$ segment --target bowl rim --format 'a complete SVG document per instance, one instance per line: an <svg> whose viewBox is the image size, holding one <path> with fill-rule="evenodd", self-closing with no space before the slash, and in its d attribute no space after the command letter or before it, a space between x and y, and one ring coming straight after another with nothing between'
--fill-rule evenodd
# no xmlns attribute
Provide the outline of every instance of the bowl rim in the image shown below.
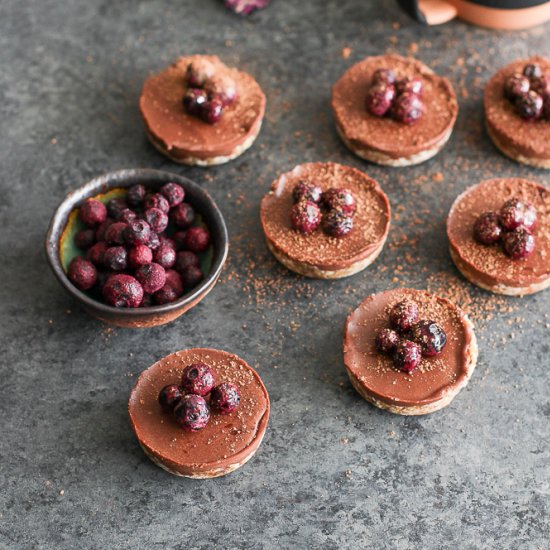
<svg viewBox="0 0 550 550"><path fill-rule="evenodd" d="M209 193L198 184L189 178L167 171L145 168L130 168L105 173L95 177L79 187L68 192L56 208L49 224L45 239L45 249L48 262L57 279L70 294L86 306L111 317L115 315L127 318L164 314L178 310L192 302L213 287L227 259L229 244L227 228L221 211ZM70 281L62 266L59 251L60 238L68 220L69 214L85 199L118 187L128 187L138 182L128 180L144 179L145 186L148 181L168 182L172 181L183 185L204 198L210 209L209 216L221 238L214 250L210 272L197 287L177 300L167 304L135 308L117 308L94 299L74 286Z"/></svg>

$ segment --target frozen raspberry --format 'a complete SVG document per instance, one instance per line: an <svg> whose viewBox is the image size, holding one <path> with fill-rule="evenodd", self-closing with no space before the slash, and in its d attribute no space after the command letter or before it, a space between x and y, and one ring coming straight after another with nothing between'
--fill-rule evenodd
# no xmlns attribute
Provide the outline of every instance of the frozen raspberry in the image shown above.
<svg viewBox="0 0 550 550"><path fill-rule="evenodd" d="M199 267L194 266L190 266L184 271L180 272L182 283L185 289L189 289L194 288L203 278L202 272Z"/></svg>
<svg viewBox="0 0 550 550"><path fill-rule="evenodd" d="M158 397L158 401L162 408L166 412L172 412L183 396L183 395L178 385L172 384L163 387L159 393Z"/></svg>
<svg viewBox="0 0 550 550"><path fill-rule="evenodd" d="M513 101L519 96L526 94L530 89L530 82L528 78L523 75L516 73L511 76L505 81L504 88L504 93L505 97L512 101Z"/></svg>
<svg viewBox="0 0 550 550"><path fill-rule="evenodd" d="M531 229L536 225L537 217L536 211L533 206L529 203L524 202L516 198L512 198L504 203L499 212L499 219L500 223L505 230L512 230L521 225Z"/></svg>
<svg viewBox="0 0 550 550"><path fill-rule="evenodd" d="M310 201L315 203L319 203L321 199L322 194L322 190L319 186L309 182L302 180L295 185L292 194L294 204L303 200Z"/></svg>
<svg viewBox="0 0 550 550"><path fill-rule="evenodd" d="M210 419L210 409L204 398L198 395L184 395L174 409L174 414L175 420L180 427L185 431L193 432L198 431L206 427Z"/></svg>
<svg viewBox="0 0 550 550"><path fill-rule="evenodd" d="M157 208L152 208L144 211L144 217L153 232L160 233L164 231L168 225L168 216L161 210Z"/></svg>
<svg viewBox="0 0 550 550"><path fill-rule="evenodd" d="M349 215L340 210L330 210L323 216L322 223L322 228L325 233L333 237L341 238L350 233L353 228L353 218Z"/></svg>
<svg viewBox="0 0 550 550"><path fill-rule="evenodd" d="M80 290L87 290L93 287L97 280L97 270L91 262L80 256L76 256L70 263L68 271L68 276L71 282Z"/></svg>
<svg viewBox="0 0 550 550"><path fill-rule="evenodd" d="M201 116L204 105L206 105L208 101L208 96L205 90L197 88L189 88L185 93L183 100L183 106L186 112L193 116Z"/></svg>
<svg viewBox="0 0 550 550"><path fill-rule="evenodd" d="M190 251L181 251L177 253L175 262L174 269L180 273L184 272L190 267L199 267L200 265L199 257L194 253Z"/></svg>
<svg viewBox="0 0 550 550"><path fill-rule="evenodd" d="M192 227L185 231L182 244L185 249L197 253L205 252L210 244L210 233L206 228L200 227Z"/></svg>
<svg viewBox="0 0 550 550"><path fill-rule="evenodd" d="M178 228L185 229L191 226L195 219L195 212L193 208L190 204L186 203L182 203L171 210L170 217L173 222Z"/></svg>
<svg viewBox="0 0 550 550"><path fill-rule="evenodd" d="M120 214L118 221L125 223L128 223L135 220L137 216L136 212L135 212L129 208L125 208Z"/></svg>
<svg viewBox="0 0 550 550"><path fill-rule="evenodd" d="M473 229L474 237L480 243L489 245L498 242L501 237L502 229L500 225L498 215L494 212L485 212L476 219Z"/></svg>
<svg viewBox="0 0 550 550"><path fill-rule="evenodd" d="M115 198L107 201L107 211L110 218L117 221L119 220L124 210L128 209L128 204L124 198Z"/></svg>
<svg viewBox="0 0 550 550"><path fill-rule="evenodd" d="M108 247L104 240L95 244L87 250L86 254L86 258L90 261L97 267L104 266L104 254Z"/></svg>
<svg viewBox="0 0 550 550"><path fill-rule="evenodd" d="M528 64L524 66L523 71L523 75L530 79L532 78L536 78L542 76L542 70L539 64L533 63L535 64Z"/></svg>
<svg viewBox="0 0 550 550"><path fill-rule="evenodd" d="M153 258L153 253L151 249L145 245L139 244L130 248L128 252L128 264L133 270L141 266L152 262Z"/></svg>
<svg viewBox="0 0 550 550"><path fill-rule="evenodd" d="M83 229L76 233L74 240L77 247L83 250L90 248L95 242L95 238L96 232L94 229Z"/></svg>
<svg viewBox="0 0 550 550"><path fill-rule="evenodd" d="M519 116L525 120L534 120L540 117L542 113L543 104L543 100L541 96L532 90L528 92L528 93L518 97L515 101L515 106Z"/></svg>
<svg viewBox="0 0 550 550"><path fill-rule="evenodd" d="M170 269L166 271L166 282L163 288L156 292L153 296L153 300L159 305L173 302L179 298L183 293L183 286L180 275L175 271Z"/></svg>
<svg viewBox="0 0 550 550"><path fill-rule="evenodd" d="M223 107L231 105L237 99L237 91L235 83L233 79L226 75L217 74L206 80L204 87L209 96L218 98L221 102Z"/></svg>
<svg viewBox="0 0 550 550"><path fill-rule="evenodd" d="M419 312L417 303L405 300L394 305L391 310L389 315L391 324L396 328L398 332L403 333L407 332L419 319Z"/></svg>
<svg viewBox="0 0 550 550"><path fill-rule="evenodd" d="M164 242L156 249L153 255L154 261L166 269L173 267L176 261L176 252L173 246L166 242Z"/></svg>
<svg viewBox="0 0 550 550"><path fill-rule="evenodd" d="M526 257L532 253L535 247L535 238L529 230L523 226L519 226L514 230L504 233L502 240L503 240L504 250L509 257L513 259L521 259Z"/></svg>
<svg viewBox="0 0 550 550"><path fill-rule="evenodd" d="M79 207L79 216L84 225L91 228L98 226L106 220L107 214L107 209L103 203L94 199L88 199Z"/></svg>
<svg viewBox="0 0 550 550"><path fill-rule="evenodd" d="M290 221L292 228L303 234L310 234L318 228L321 222L321 212L319 206L315 203L311 201L301 201L293 206L290 213Z"/></svg>
<svg viewBox="0 0 550 550"><path fill-rule="evenodd" d="M356 201L351 191L343 188L330 188L322 194L321 203L324 210L338 210L349 216L353 216L356 210Z"/></svg>
<svg viewBox="0 0 550 550"><path fill-rule="evenodd" d="M128 191L126 199L129 205L135 207L141 206L142 203L146 195L147 191L145 186L141 184L137 184L130 187Z"/></svg>
<svg viewBox="0 0 550 550"><path fill-rule="evenodd" d="M170 206L172 208L182 203L185 197L185 192L182 186L176 183L170 182L163 185L160 190L160 193L167 199Z"/></svg>
<svg viewBox="0 0 550 550"><path fill-rule="evenodd" d="M107 244L112 245L120 245L124 244L124 232L127 226L127 224L123 222L115 222L110 225L107 229L104 236Z"/></svg>
<svg viewBox="0 0 550 550"><path fill-rule="evenodd" d="M228 382L224 382L213 388L211 392L210 401L210 406L217 412L221 414L229 414L237 409L240 403L241 398L239 389L235 384Z"/></svg>
<svg viewBox="0 0 550 550"><path fill-rule="evenodd" d="M424 107L421 99L417 95L407 92L397 96L397 97L393 103L391 113L394 119L405 124L410 124L421 118Z"/></svg>
<svg viewBox="0 0 550 550"><path fill-rule="evenodd" d="M200 118L205 122L209 124L216 124L220 120L223 113L223 103L221 99L217 97L213 97L203 104L200 110Z"/></svg>
<svg viewBox="0 0 550 550"><path fill-rule="evenodd" d="M422 320L414 325L411 330L410 335L411 340L418 344L420 346L422 355L428 357L434 356L440 353L446 345L447 339L444 329L436 322L429 320Z"/></svg>
<svg viewBox="0 0 550 550"><path fill-rule="evenodd" d="M389 112L396 94L394 85L380 83L373 86L368 90L366 98L366 106L368 111L375 116L382 117Z"/></svg>
<svg viewBox="0 0 550 550"><path fill-rule="evenodd" d="M396 81L396 76L394 70L382 68L375 71L372 78L372 85L382 84L389 85L393 85Z"/></svg>
<svg viewBox="0 0 550 550"><path fill-rule="evenodd" d="M142 286L144 292L152 294L163 288L166 281L166 276L165 269L157 263L150 263L140 266L135 272L135 277Z"/></svg>
<svg viewBox="0 0 550 550"><path fill-rule="evenodd" d="M166 214L168 214L170 210L170 205L168 201L165 196L159 193L155 193L146 196L144 200L143 205L144 210L152 208L158 208Z"/></svg>
<svg viewBox="0 0 550 550"><path fill-rule="evenodd" d="M151 231L149 224L144 220L139 219L129 223L123 233L124 239L126 243L132 245L143 244L147 245L150 239Z"/></svg>
<svg viewBox="0 0 550 550"><path fill-rule="evenodd" d="M192 88L202 88L208 79L214 76L215 72L215 66L207 59L201 58L203 59L196 59L187 66L185 77L187 85Z"/></svg>
<svg viewBox="0 0 550 550"><path fill-rule="evenodd" d="M193 394L201 396L207 395L212 389L214 387L215 381L214 375L210 367L204 363L199 362L190 365L185 368L182 374L181 387L185 394Z"/></svg>
<svg viewBox="0 0 550 550"><path fill-rule="evenodd" d="M102 224L100 224L96 231L96 241L100 242L105 240L105 237L107 229L114 223L113 220L111 220L107 218Z"/></svg>
<svg viewBox="0 0 550 550"><path fill-rule="evenodd" d="M103 262L104 266L113 271L121 271L126 269L128 265L127 251L125 247L121 246L114 246L107 249L104 254L103 258Z"/></svg>
<svg viewBox="0 0 550 550"><path fill-rule="evenodd" d="M393 329L384 328L379 330L376 336L375 341L375 345L378 351L382 352L387 354L393 352L393 351L400 340L400 336Z"/></svg>
<svg viewBox="0 0 550 550"><path fill-rule="evenodd" d="M102 289L102 293L105 300L108 304L117 307L124 307L137 308L141 304L143 297L143 289L138 281L132 276L124 274L114 274L109 276Z"/></svg>
<svg viewBox="0 0 550 550"><path fill-rule="evenodd" d="M397 94L402 94L409 93L420 97L423 93L423 84L421 78L417 77L405 77L397 82L395 85Z"/></svg>
<svg viewBox="0 0 550 550"><path fill-rule="evenodd" d="M415 343L408 340L401 340L396 346L393 353L393 360L395 367L407 373L411 372L418 367L421 361L421 348Z"/></svg>

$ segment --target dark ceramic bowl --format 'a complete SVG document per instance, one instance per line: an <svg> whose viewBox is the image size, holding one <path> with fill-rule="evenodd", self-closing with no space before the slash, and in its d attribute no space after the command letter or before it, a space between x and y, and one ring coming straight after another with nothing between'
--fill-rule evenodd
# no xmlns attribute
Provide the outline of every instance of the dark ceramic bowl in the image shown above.
<svg viewBox="0 0 550 550"><path fill-rule="evenodd" d="M201 301L214 286L219 276L228 254L228 238L226 226L221 212L209 194L194 182L186 178L172 173L148 169L129 169L109 173L94 179L68 194L57 209L50 223L45 242L47 258L54 273L65 290L79 302L85 310L93 316L107 323L123 327L148 327L166 324L181 315ZM97 300L88 294L77 289L70 281L66 273L67 264L76 253L72 244L72 238L77 222L76 209L85 199L103 195L110 197L123 194L124 189L137 183L141 183L152 189L157 189L167 182L176 182L184 187L186 194L185 200L190 203L210 230L212 242L211 248L202 260L202 269L205 276L201 283L179 299L169 304L139 308L115 308Z"/></svg>

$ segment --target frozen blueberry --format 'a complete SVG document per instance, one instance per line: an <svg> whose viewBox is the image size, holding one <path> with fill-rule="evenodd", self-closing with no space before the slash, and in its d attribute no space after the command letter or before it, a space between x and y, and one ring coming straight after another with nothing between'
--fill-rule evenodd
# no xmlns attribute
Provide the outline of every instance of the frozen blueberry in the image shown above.
<svg viewBox="0 0 550 550"><path fill-rule="evenodd" d="M158 401L162 408L166 412L172 412L183 396L183 395L178 385L174 384L169 384L171 385L164 386L159 393L158 397Z"/></svg>
<svg viewBox="0 0 550 550"><path fill-rule="evenodd" d="M231 105L237 98L237 88L233 79L226 75L217 74L206 80L204 87L205 90L211 98L215 97L221 101L223 107Z"/></svg>
<svg viewBox="0 0 550 550"><path fill-rule="evenodd" d="M511 259L521 259L526 257L534 251L535 245L535 237L525 226L519 226L513 230L505 233L502 238L505 252Z"/></svg>
<svg viewBox="0 0 550 550"><path fill-rule="evenodd" d="M387 354L393 352L393 351L400 340L400 336L393 330L388 328L384 328L379 330L376 336L375 341L375 345L378 351L382 352Z"/></svg>
<svg viewBox="0 0 550 550"><path fill-rule="evenodd" d="M210 406L217 412L221 414L229 414L237 409L240 403L241 398L239 389L235 384L228 382L224 382L212 388L210 399Z"/></svg>
<svg viewBox="0 0 550 550"><path fill-rule="evenodd" d="M129 205L135 207L141 206L142 203L146 195L147 191L145 186L141 184L137 184L132 186L128 189L127 197L126 198Z"/></svg>
<svg viewBox="0 0 550 550"><path fill-rule="evenodd" d="M142 286L145 293L153 294L164 287L166 280L165 268L154 262L140 266L135 272L135 277Z"/></svg>
<svg viewBox="0 0 550 550"><path fill-rule="evenodd" d="M183 238L183 247L187 250L197 253L200 253L206 251L210 244L210 233L205 227L192 227L187 229Z"/></svg>
<svg viewBox="0 0 550 550"><path fill-rule="evenodd" d="M115 307L126 307L137 308L141 304L143 297L143 289L138 281L132 276L124 274L113 274L109 276L102 289L102 295L107 303Z"/></svg>
<svg viewBox="0 0 550 550"><path fill-rule="evenodd" d="M148 241L147 245L150 249L154 251L157 250L161 243L161 240L159 236L156 232L151 231L149 242Z"/></svg>
<svg viewBox="0 0 550 550"><path fill-rule="evenodd" d="M190 204L186 203L182 203L177 206L170 211L170 216L173 222L177 227L181 229L185 229L191 226L195 219L195 212L193 208Z"/></svg>
<svg viewBox="0 0 550 550"><path fill-rule="evenodd" d="M119 220L124 210L128 209L128 204L124 198L115 198L107 201L107 211L109 216L114 220Z"/></svg>
<svg viewBox="0 0 550 550"><path fill-rule="evenodd" d="M409 92L406 92L397 96L393 103L391 113L394 119L405 124L410 124L421 118L424 108L422 100L416 95Z"/></svg>
<svg viewBox="0 0 550 550"><path fill-rule="evenodd" d="M326 213L324 215L322 219L322 228L325 233L333 237L341 238L349 234L353 228L353 220L352 216L340 210L336 209L337 210L330 210Z"/></svg>
<svg viewBox="0 0 550 550"><path fill-rule="evenodd" d="M474 237L480 243L489 245L498 242L501 237L502 229L500 224L498 215L494 212L485 212L476 219L473 229Z"/></svg>
<svg viewBox="0 0 550 550"><path fill-rule="evenodd" d="M542 76L532 78L530 81L530 89L534 91L542 97L550 92L550 78L546 75L540 75Z"/></svg>
<svg viewBox="0 0 550 550"><path fill-rule="evenodd" d="M129 208L125 208L120 214L118 221L126 223L133 221L137 218L137 213L132 210Z"/></svg>
<svg viewBox="0 0 550 550"><path fill-rule="evenodd" d="M182 203L185 197L185 192L182 186L176 183L170 182L165 184L161 187L160 192L168 201L171 208L172 208Z"/></svg>
<svg viewBox="0 0 550 550"><path fill-rule="evenodd" d="M132 245L143 244L147 245L150 239L151 231L149 224L144 220L138 219L128 224L123 233L124 239L126 243Z"/></svg>
<svg viewBox="0 0 550 550"><path fill-rule="evenodd" d="M393 85L396 81L396 77L395 72L391 69L382 68L375 71L372 78L372 84L376 85L381 83L387 85Z"/></svg>
<svg viewBox="0 0 550 550"><path fill-rule="evenodd" d="M108 247L104 241L96 243L87 250L86 255L86 259L90 260L96 267L104 266L104 254Z"/></svg>
<svg viewBox="0 0 550 550"><path fill-rule="evenodd" d="M499 212L499 219L500 223L504 229L510 231L521 225L531 229L536 225L537 217L536 211L532 205L517 198L512 198L504 203Z"/></svg>
<svg viewBox="0 0 550 550"><path fill-rule="evenodd" d="M105 232L104 238L108 245L120 245L124 244L124 232L127 226L127 224L123 222L115 222L110 225Z"/></svg>
<svg viewBox="0 0 550 550"><path fill-rule="evenodd" d="M202 105L200 112L200 116L203 121L209 124L216 124L221 119L223 112L223 103L221 99L217 97L213 97Z"/></svg>
<svg viewBox="0 0 550 550"><path fill-rule="evenodd" d="M141 266L152 262L153 258L153 253L151 249L146 245L139 244L134 246L130 247L128 254L128 264L133 270Z"/></svg>
<svg viewBox="0 0 550 550"><path fill-rule="evenodd" d="M88 228L89 229L84 229L77 232L74 239L76 246L82 250L86 250L92 246L95 242L95 238L96 232L94 229Z"/></svg>
<svg viewBox="0 0 550 550"><path fill-rule="evenodd" d="M160 193L154 193L146 196L143 203L143 208L146 210L152 208L158 208L166 214L168 214L170 210L170 205L168 201L165 196Z"/></svg>
<svg viewBox="0 0 550 550"><path fill-rule="evenodd" d="M177 253L175 262L174 269L180 273L184 272L190 267L200 267L200 262L199 257L194 253L190 251L181 251Z"/></svg>
<svg viewBox="0 0 550 550"><path fill-rule="evenodd" d="M162 242L159 246L155 251L153 255L154 261L166 269L173 267L176 261L176 252L173 246L166 242Z"/></svg>
<svg viewBox="0 0 550 550"><path fill-rule="evenodd" d="M349 216L353 216L356 210L356 201L351 191L344 188L330 188L322 194L321 201L322 207L326 210L338 210Z"/></svg>
<svg viewBox="0 0 550 550"><path fill-rule="evenodd" d="M93 287L97 280L97 270L91 262L83 257L77 256L70 263L68 271L68 276L71 282L80 290L87 290Z"/></svg>
<svg viewBox="0 0 550 550"><path fill-rule="evenodd" d="M185 431L194 432L205 428L209 421L210 417L210 409L204 398L198 395L184 395L180 400L174 409L174 415L176 423Z"/></svg>
<svg viewBox="0 0 550 550"><path fill-rule="evenodd" d="M528 78L523 75L516 73L509 77L505 82L504 89L504 93L505 97L512 101L513 101L519 96L526 94L530 89L530 82Z"/></svg>
<svg viewBox="0 0 550 550"><path fill-rule="evenodd" d="M305 180L300 180L295 186L292 193L293 201L295 204L303 200L319 203L321 199L322 191L321 187Z"/></svg>
<svg viewBox="0 0 550 550"><path fill-rule="evenodd" d="M193 288L203 279L203 275L201 269L195 266L190 266L184 271L180 272L182 282L183 286L187 289Z"/></svg>
<svg viewBox="0 0 550 550"><path fill-rule="evenodd" d="M168 215L161 210L157 208L149 208L144 213L144 217L153 232L160 233L164 231L168 225Z"/></svg>
<svg viewBox="0 0 550 550"><path fill-rule="evenodd" d="M96 241L100 242L105 240L105 236L108 229L114 222L111 219L107 218L104 222L100 224L96 231Z"/></svg>
<svg viewBox="0 0 550 550"><path fill-rule="evenodd" d="M407 93L412 94L417 96L421 96L423 92L423 83L421 78L417 77L405 77L397 82L395 86L397 94L403 94Z"/></svg>
<svg viewBox="0 0 550 550"><path fill-rule="evenodd" d="M394 305L391 310L389 315L391 324L395 327L398 332L403 333L407 332L419 319L419 312L417 304L411 301L404 300Z"/></svg>
<svg viewBox="0 0 550 550"><path fill-rule="evenodd" d="M415 343L408 340L401 340L396 346L393 353L393 360L395 367L407 373L411 372L418 367L421 361L421 348Z"/></svg>
<svg viewBox="0 0 550 550"><path fill-rule="evenodd" d="M516 98L515 103L516 109L520 117L526 120L535 120L541 116L543 107L543 100L541 96L534 91L531 91Z"/></svg>
<svg viewBox="0 0 550 550"><path fill-rule="evenodd" d="M115 246L107 248L105 252L103 258L103 262L104 266L113 271L121 271L126 269L128 265L127 251L125 247L121 246Z"/></svg>
<svg viewBox="0 0 550 550"><path fill-rule="evenodd" d="M420 346L422 355L428 357L434 356L440 353L446 345L447 339L444 329L436 322L429 320L422 320L414 325L411 330L410 335L411 340L418 344Z"/></svg>
<svg viewBox="0 0 550 550"><path fill-rule="evenodd" d="M183 371L180 385L185 394L193 394L201 396L207 395L212 389L214 387L215 381L214 375L210 367L204 363L199 362L187 366Z"/></svg>
<svg viewBox="0 0 550 550"><path fill-rule="evenodd" d="M532 64L526 64L523 69L523 75L530 79L532 78L536 78L542 76L542 70L539 64L534 63Z"/></svg>
<svg viewBox="0 0 550 550"><path fill-rule="evenodd" d="M107 216L107 210L105 205L101 202L95 199L88 199L79 207L79 216L84 225L91 228L98 226L106 220Z"/></svg>
<svg viewBox="0 0 550 550"><path fill-rule="evenodd" d="M202 110L204 106L208 101L208 95L206 91L202 89L198 88L189 88L185 93L183 100L183 106L185 110L188 113L193 116L201 116Z"/></svg>
<svg viewBox="0 0 550 550"><path fill-rule="evenodd" d="M166 281L164 287L158 291L153 295L153 299L156 304L161 305L175 301L183 294L183 286L180 275L175 270L168 269L166 272Z"/></svg>
<svg viewBox="0 0 550 550"><path fill-rule="evenodd" d="M318 228L321 222L321 212L319 207L315 202L304 200L293 205L290 214L290 221L292 228L303 234L310 234Z"/></svg>
<svg viewBox="0 0 550 550"><path fill-rule="evenodd" d="M396 94L394 85L380 83L373 86L368 90L366 98L366 106L368 111L375 116L382 117L388 113L391 107Z"/></svg>

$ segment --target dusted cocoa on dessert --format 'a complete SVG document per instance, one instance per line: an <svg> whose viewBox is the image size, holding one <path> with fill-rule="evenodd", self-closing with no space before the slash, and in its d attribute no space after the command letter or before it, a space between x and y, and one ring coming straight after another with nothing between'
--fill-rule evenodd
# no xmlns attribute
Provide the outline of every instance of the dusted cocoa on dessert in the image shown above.
<svg viewBox="0 0 550 550"><path fill-rule="evenodd" d="M261 443L268 422L270 407L268 394L257 373L237 356L220 350L197 348L177 352L162 359L141 374L129 399L129 413L133 428L141 446L149 458L159 466L176 475L197 478L210 478L227 474L241 466L251 458ZM213 410L208 424L198 432L184 432L174 420L172 415L164 412L158 400L160 391L167 385L180 383L185 368L191 364L205 363L212 371L216 381L234 384L240 392L240 402L237 409L224 415Z"/></svg>
<svg viewBox="0 0 550 550"><path fill-rule="evenodd" d="M451 256L457 267L467 279L478 286L493 292L511 295L522 295L534 293L550 286L550 190L542 185L520 178L502 178L487 180L469 188L456 199L449 213L447 221L447 232ZM536 212L536 225L531 229L537 244L528 256L514 260L505 253L500 243L489 245L478 242L473 234L476 221L483 213L492 211L498 213L506 201L515 198L533 206Z"/></svg>
<svg viewBox="0 0 550 550"><path fill-rule="evenodd" d="M324 162L299 164L291 171L281 175L272 185L270 192L261 200L261 222L269 248L278 260L290 269L306 276L325 278L336 278L351 275L367 267L380 253L385 242L390 224L390 206L387 197L376 181L364 173L354 168L330 162ZM355 201L355 209L353 217L353 229L341 238L333 237L319 229L308 234L303 234L292 228L289 214L293 206L293 192L297 184L302 181L310 182L325 191L331 188L347 189L351 192Z"/></svg>
<svg viewBox="0 0 550 550"><path fill-rule="evenodd" d="M348 317L345 328L344 343L344 363L352 384L362 397L378 407L400 414L417 415L429 413L445 407L467 383L474 369L477 358L477 345L472 325L464 312L447 300L424 291L409 289L396 289L368 296ZM444 330L447 340L445 345L436 356L423 356L415 370L411 373L403 372L397 368L391 354L381 353L377 336L382 330L388 328L388 318L393 307L401 301L413 302L417 305L420 319L429 319L436 323Z"/></svg>

